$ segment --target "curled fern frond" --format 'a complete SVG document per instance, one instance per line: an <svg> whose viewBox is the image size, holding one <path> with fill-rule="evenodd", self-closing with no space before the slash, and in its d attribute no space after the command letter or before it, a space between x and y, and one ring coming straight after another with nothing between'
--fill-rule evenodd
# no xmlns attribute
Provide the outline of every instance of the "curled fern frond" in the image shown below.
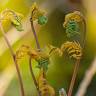
<svg viewBox="0 0 96 96"><path fill-rule="evenodd" d="M30 51L30 47L26 45L22 45L16 52L16 58L17 60L21 59L27 55L28 55L28 54Z"/></svg>
<svg viewBox="0 0 96 96"><path fill-rule="evenodd" d="M23 30L22 27L21 21L23 17L23 15L14 11L9 9L5 9L5 10L1 12L0 16L1 22L2 20L2 23L6 21L6 22L10 22L18 31L22 31Z"/></svg>
<svg viewBox="0 0 96 96"><path fill-rule="evenodd" d="M16 58L17 60L21 59L26 56L29 56L33 59L38 62L38 66L36 66L40 69L43 68L45 72L47 71L48 67L49 63L50 65L49 55L48 55L44 52L38 50L34 50L30 48L30 47L26 45L22 45L16 52Z"/></svg>
<svg viewBox="0 0 96 96"><path fill-rule="evenodd" d="M75 42L71 42L67 41L66 43L62 44L61 49L63 52L66 51L67 51L68 54L71 58L80 59L82 55L82 49L79 43L74 41Z"/></svg>
<svg viewBox="0 0 96 96"><path fill-rule="evenodd" d="M75 12L67 14L65 17L65 20L63 26L66 27L66 25L70 20L78 22L82 22L83 18L82 14L78 11L75 11Z"/></svg>
<svg viewBox="0 0 96 96"><path fill-rule="evenodd" d="M47 23L48 20L46 16L39 16L38 19L38 24L42 25Z"/></svg>
<svg viewBox="0 0 96 96"><path fill-rule="evenodd" d="M36 2L34 3L33 4L31 9L32 11L32 17L31 17L33 21L34 21L42 16L44 16L46 12L44 11L46 10L41 10L38 6Z"/></svg>
<svg viewBox="0 0 96 96"><path fill-rule="evenodd" d="M79 22L83 22L83 18L82 14L78 11L74 11L76 12L70 13L69 14L65 16L65 20L63 25L66 30L67 36L70 37L77 35L81 34L80 33L79 30L80 32L79 23Z"/></svg>
<svg viewBox="0 0 96 96"><path fill-rule="evenodd" d="M34 59L38 62L38 66L37 67L41 69L42 67L46 73L47 70L48 68L49 63L50 65L49 55L46 54L46 53L38 51L37 54L38 52L38 56Z"/></svg>
<svg viewBox="0 0 96 96"><path fill-rule="evenodd" d="M46 75L44 70L42 69L41 68L38 80L39 89L41 93L41 96L55 96L55 92L53 87L49 85L46 79Z"/></svg>
<svg viewBox="0 0 96 96"><path fill-rule="evenodd" d="M60 55L58 56L62 56L65 51L66 51L71 58L80 59L82 55L82 49L79 43L74 41L72 42L68 41L61 45L61 48L58 48L51 45L48 45L48 46L50 50L49 54L53 54L54 53Z"/></svg>

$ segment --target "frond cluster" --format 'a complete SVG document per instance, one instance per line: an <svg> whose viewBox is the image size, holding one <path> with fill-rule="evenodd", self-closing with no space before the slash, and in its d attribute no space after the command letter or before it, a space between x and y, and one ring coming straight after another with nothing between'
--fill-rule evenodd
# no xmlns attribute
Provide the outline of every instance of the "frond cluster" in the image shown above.
<svg viewBox="0 0 96 96"><path fill-rule="evenodd" d="M63 26L66 27L66 25L70 20L78 22L82 22L82 17L83 17L81 13L79 11L75 11L75 12L70 13L65 16L65 20Z"/></svg>
<svg viewBox="0 0 96 96"><path fill-rule="evenodd" d="M32 17L33 21L37 19L41 16L42 16L46 13L45 10L41 10L38 6L36 2L34 3L33 4L31 9L32 11Z"/></svg>
<svg viewBox="0 0 96 96"><path fill-rule="evenodd" d="M49 57L50 56L45 53L41 51L37 50L32 50L29 46L25 45L23 45L19 48L20 49L16 51L16 58L17 60L21 59L26 56L30 56L30 57L38 62L38 66L37 67L41 69L42 68L46 71L47 71L49 63L50 63Z"/></svg>
<svg viewBox="0 0 96 96"><path fill-rule="evenodd" d="M82 49L79 43L74 41L72 42L68 41L61 45L61 48L59 48L55 47L51 45L50 44L50 48L51 48L49 53L54 53L52 52L58 53L61 57L65 51L67 52L70 57L71 58L80 59L82 55Z"/></svg>
<svg viewBox="0 0 96 96"><path fill-rule="evenodd" d="M79 35L80 34L79 30L80 32L79 22L82 22L83 21L82 16L82 14L78 11L74 11L76 12L70 13L69 14L65 16L65 20L63 25L66 30L66 33L68 37L73 37L71 36Z"/></svg>
<svg viewBox="0 0 96 96"><path fill-rule="evenodd" d="M62 52L67 51L68 54L71 58L80 59L82 55L82 49L79 43L74 41L72 42L69 41L65 42L63 45L62 43L61 50L64 51Z"/></svg>

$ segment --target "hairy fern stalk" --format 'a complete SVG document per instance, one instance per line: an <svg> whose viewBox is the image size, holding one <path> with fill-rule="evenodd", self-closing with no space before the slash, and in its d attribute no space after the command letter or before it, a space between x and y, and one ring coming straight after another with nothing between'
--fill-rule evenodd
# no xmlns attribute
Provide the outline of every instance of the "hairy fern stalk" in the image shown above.
<svg viewBox="0 0 96 96"><path fill-rule="evenodd" d="M80 62L82 58L82 53L83 55L82 51L85 45L86 33L86 25L85 20L83 16L79 11L74 11L76 12L71 13L67 15L66 14L64 25L65 29L66 28L66 32L67 34L71 34L69 35L69 38L72 38L70 37L74 35L71 35L72 34L76 35L77 33L79 34L81 33L78 33L78 31L79 27L80 27L79 23L83 23L84 27L84 32L83 43L82 41L83 45L82 48L80 44L79 45L79 51L76 52L76 54L80 54L79 55L79 58L74 58L76 59L76 61L74 69L73 74L69 88L67 95L68 96L72 96L72 93L76 78L78 71L78 67L79 69ZM71 21L72 22L73 20L75 24L71 23L70 25L67 24ZM67 28L71 28L69 29L67 29ZM78 55L77 56L75 55L77 57L78 57Z"/></svg>
<svg viewBox="0 0 96 96"><path fill-rule="evenodd" d="M4 10L2 13L1 11L0 18L0 28L3 36L8 46L13 59L16 69L18 77L20 83L21 93L22 96L25 96L24 88L22 79L20 71L18 65L16 58L16 56L11 46L11 45L6 36L6 34L3 27L3 23L6 22L7 22L13 25L18 31L22 31L21 18L21 14L17 13L12 10L8 9Z"/></svg>

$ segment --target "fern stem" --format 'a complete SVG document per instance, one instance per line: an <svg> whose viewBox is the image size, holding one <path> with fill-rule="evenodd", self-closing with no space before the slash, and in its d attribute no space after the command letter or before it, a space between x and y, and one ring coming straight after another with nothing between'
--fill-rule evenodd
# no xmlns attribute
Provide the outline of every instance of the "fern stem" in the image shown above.
<svg viewBox="0 0 96 96"><path fill-rule="evenodd" d="M73 75L71 81L70 86L68 91L68 95L66 96L71 96L72 94L73 89L76 79L76 78L78 71L80 63L80 60L77 60L75 64Z"/></svg>
<svg viewBox="0 0 96 96"><path fill-rule="evenodd" d="M35 85L38 92L38 95L41 96L41 95L38 84L33 71L31 58L30 56L29 61L29 66L31 74L32 77Z"/></svg>
<svg viewBox="0 0 96 96"><path fill-rule="evenodd" d="M6 36L6 34L4 30L1 22L0 23L0 28L4 38L8 46L13 59L16 69L18 76L19 81L21 90L21 96L25 96L25 94L23 84L22 78L20 73L19 69L16 58L15 54Z"/></svg>
<svg viewBox="0 0 96 96"><path fill-rule="evenodd" d="M80 59L76 61L76 63L74 69L73 75L71 81L68 92L67 96L72 96L72 93L76 79L77 76L80 63L81 60L83 55L82 55ZM83 43L82 48L83 49L82 52L84 53L85 44L86 40L86 22L83 16L82 20L83 18L84 30L84 35L82 45Z"/></svg>
<svg viewBox="0 0 96 96"><path fill-rule="evenodd" d="M38 38L35 30L34 25L32 18L33 12L32 12L30 20L31 26L32 31L36 42L37 49L40 51L41 51L40 48L41 50ZM32 66L31 63L32 65L31 61L31 57L29 58L29 62L30 72L32 77L37 90L39 96L41 96L40 89L39 91L39 86L36 80L35 76L33 72Z"/></svg>
<svg viewBox="0 0 96 96"><path fill-rule="evenodd" d="M37 49L41 50L40 49L40 46L38 38L35 30L32 18L30 18L31 26L35 40L36 41Z"/></svg>

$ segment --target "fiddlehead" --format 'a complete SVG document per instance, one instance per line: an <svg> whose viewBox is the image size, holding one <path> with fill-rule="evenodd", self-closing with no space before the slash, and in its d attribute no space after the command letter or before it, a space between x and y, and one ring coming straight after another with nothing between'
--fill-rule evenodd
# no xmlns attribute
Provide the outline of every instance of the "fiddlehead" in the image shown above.
<svg viewBox="0 0 96 96"><path fill-rule="evenodd" d="M68 94L66 95L71 96L72 94L73 89L77 74L81 58L82 58L82 53L83 55L82 50L82 48L85 48L83 47L81 47L80 43L76 41L71 41L73 42L68 41L64 43L61 45L61 48L53 47L55 46L50 45L50 47L49 47L51 51L49 52L52 53L54 52L57 53L62 56L63 53L66 52L68 53L69 57L76 59L76 63L75 65L73 74L70 85L68 92ZM65 16L65 20L63 25L66 30L67 37L70 38L76 35L82 34L80 32L80 24L82 24L82 22L85 26L83 27L87 26L85 24L85 21L82 15L79 11L74 11L76 12L70 13L69 14ZM83 42L84 40L83 44L84 42L83 46L85 43L85 33L84 35ZM85 28L84 31L86 30Z"/></svg>
<svg viewBox="0 0 96 96"><path fill-rule="evenodd" d="M59 56L62 56L66 51L71 59L72 58L77 59L77 60L81 58L82 54L82 49L79 43L79 42L72 41L74 42L72 42L68 41L61 45L61 48L58 48L51 45L48 45L48 46L50 50L49 54L53 54L54 53L59 54Z"/></svg>
<svg viewBox="0 0 96 96"><path fill-rule="evenodd" d="M16 52L16 58L17 60L21 59L26 56L30 56L32 60L33 58L35 60L39 63L38 64L37 68L41 69L42 68L46 71L47 71L49 63L50 63L49 56L49 55L44 52L38 50L34 50L30 48L30 47L26 45L22 45Z"/></svg>
<svg viewBox="0 0 96 96"><path fill-rule="evenodd" d="M3 11L2 11L0 15L0 19L2 22L3 25L3 22L8 22L12 24L18 31L22 31L23 30L22 26L21 21L23 17L23 15L12 10L8 9L7 9Z"/></svg>
<svg viewBox="0 0 96 96"><path fill-rule="evenodd" d="M53 87L49 85L46 79L46 74L44 70L43 71L43 67L40 71L38 79L38 83L41 94L41 96L55 96L55 91Z"/></svg>
<svg viewBox="0 0 96 96"><path fill-rule="evenodd" d="M1 11L0 18L0 28L3 36L8 46L13 59L16 69L19 81L21 90L21 95L24 96L25 96L24 88L23 83L23 82L20 71L18 65L16 58L16 54L14 52L8 39L6 35L6 33L4 29L4 26L3 25L6 20L7 25L8 23L14 25L12 26L16 26L15 27L18 31L22 31L21 17L21 14L20 14L9 9L7 9L5 10L2 12Z"/></svg>
<svg viewBox="0 0 96 96"><path fill-rule="evenodd" d="M82 24L83 22L84 26L84 27L87 26L85 24L85 20L81 13L78 11L74 11L76 12L71 13L67 15L66 15L64 24L63 25L66 30L67 36L70 37L77 35L77 33L81 34L79 30L77 29L80 29L80 24ZM70 47L67 52L70 54L68 55L73 54L70 56L76 59L77 59L76 62L74 69L73 75L71 81L68 92L68 94L66 95L71 96L72 94L72 93L75 82L78 70L81 58L82 58L82 53L83 55L82 50L83 47L84 49L85 41L85 35L86 31L85 33L84 31L83 44L84 43L82 47L81 47L79 43L74 42L72 45L73 46L70 50ZM85 27L84 29L85 32L86 28ZM75 50L73 50L74 47Z"/></svg>
<svg viewBox="0 0 96 96"><path fill-rule="evenodd" d="M36 2L34 3L33 4L31 9L32 13L31 15L32 21L38 20L38 24L42 25L47 23L47 17L45 16L46 12L45 10L40 9Z"/></svg>
<svg viewBox="0 0 96 96"><path fill-rule="evenodd" d="M69 14L65 16L65 20L63 26L66 30L67 37L70 37L68 38L75 36L76 35L80 35L80 27L79 23L83 21L81 13L78 11L74 11L76 12L70 13Z"/></svg>
<svg viewBox="0 0 96 96"><path fill-rule="evenodd" d="M16 52L16 58L17 60L21 59L27 55L28 55L28 54L30 51L30 47L26 45L22 45Z"/></svg>
<svg viewBox="0 0 96 96"><path fill-rule="evenodd" d="M66 43L62 44L61 48L62 52L66 51L68 53L69 57L77 59L77 60L81 58L82 54L82 49L79 43L80 42L74 42L76 41L72 42L67 41L68 42L64 42Z"/></svg>
<svg viewBox="0 0 96 96"><path fill-rule="evenodd" d="M38 62L38 66L37 66L40 70L42 67L45 72L48 70L48 65L50 64L49 55L46 54L46 53L39 51L37 51L37 53L38 55L33 58Z"/></svg>

